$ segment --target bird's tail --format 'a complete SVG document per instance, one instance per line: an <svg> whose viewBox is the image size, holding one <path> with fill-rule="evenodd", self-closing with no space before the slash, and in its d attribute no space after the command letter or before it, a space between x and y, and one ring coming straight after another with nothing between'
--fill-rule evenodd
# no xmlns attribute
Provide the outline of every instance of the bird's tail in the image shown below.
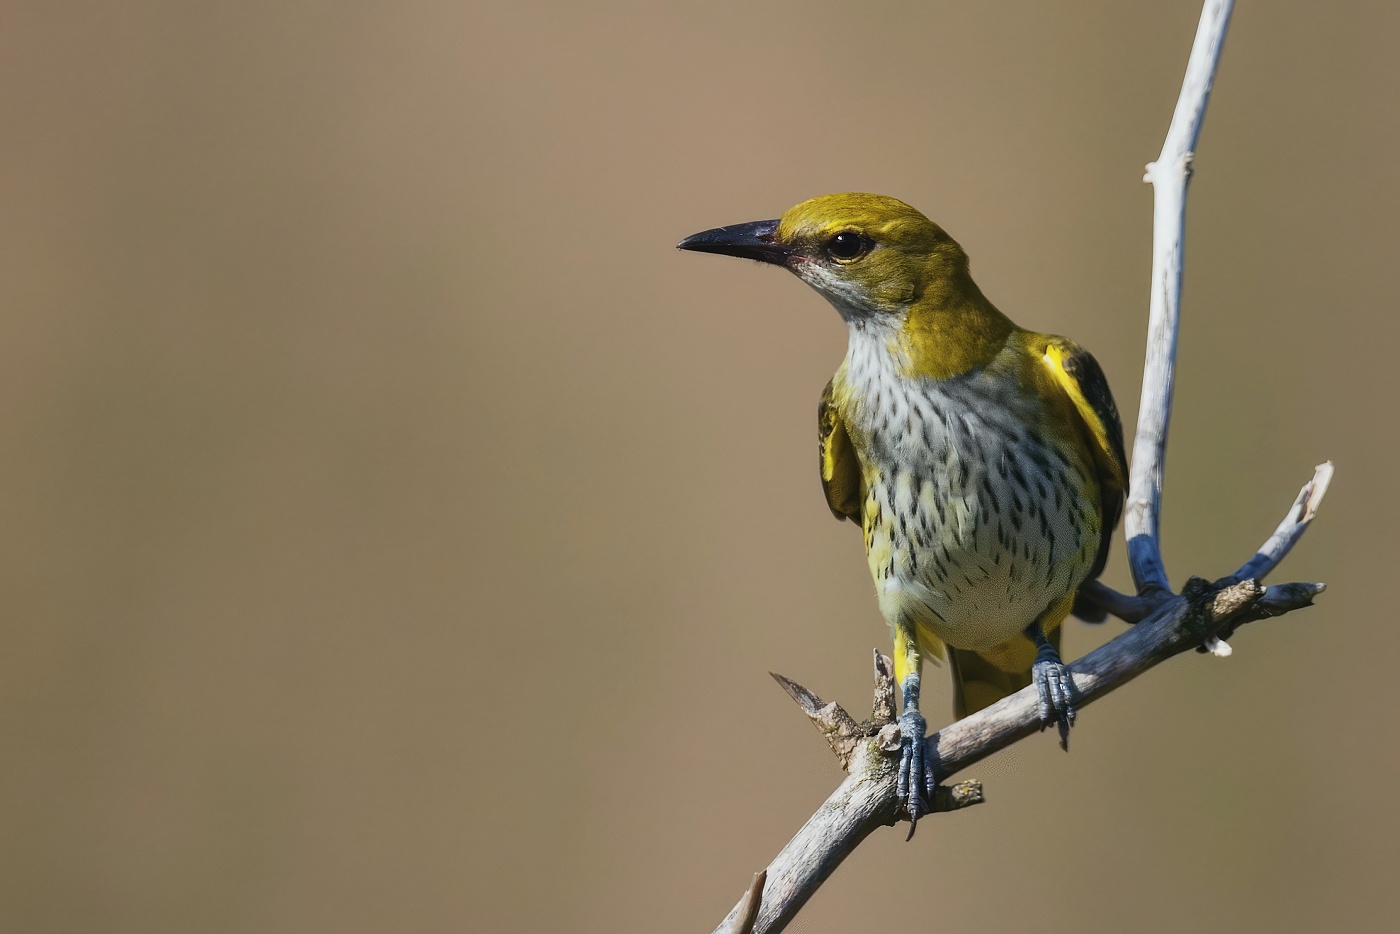
<svg viewBox="0 0 1400 934"><path fill-rule="evenodd" d="M959 719L984 708L1032 683L1031 667L1037 653L1029 639L1017 639L1014 647L1009 646L989 657L976 651L948 647L948 660L953 680L955 717ZM1061 628L1057 626L1046 635L1058 653Z"/></svg>

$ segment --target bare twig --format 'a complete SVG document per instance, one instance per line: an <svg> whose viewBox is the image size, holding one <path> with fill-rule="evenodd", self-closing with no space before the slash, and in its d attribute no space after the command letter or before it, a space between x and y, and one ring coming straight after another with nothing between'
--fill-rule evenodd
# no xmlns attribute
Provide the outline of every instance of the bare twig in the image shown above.
<svg viewBox="0 0 1400 934"><path fill-rule="evenodd" d="M1143 596L1127 595L1105 585L1101 581L1095 580L1082 584L1079 593L1092 600L1110 614L1128 623L1136 623L1147 616L1158 602Z"/></svg>
<svg viewBox="0 0 1400 934"><path fill-rule="evenodd" d="M1196 144L1234 0L1206 0L1180 94L1160 156L1147 166L1145 178L1154 187L1153 257L1146 360L1130 476L1130 488L1124 515L1124 531L1135 585L1141 594L1169 594L1170 587L1160 551L1159 523L1165 453L1174 385L1174 367L1179 324L1186 193Z"/></svg>
<svg viewBox="0 0 1400 934"><path fill-rule="evenodd" d="M1174 363L1179 320L1185 198L1195 146L1233 4L1231 0L1206 0L1181 92L1161 156L1147 167L1146 179L1154 185L1154 254L1148 340L1143 389L1123 526L1137 595L1125 595L1093 581L1081 591L1134 627L1069 666L1079 705L1089 704L1157 664L1194 646L1223 656L1230 651L1224 639L1245 623L1269 618L1309 605L1324 585L1293 583L1264 587L1258 580L1273 570L1311 522L1332 475L1330 462L1319 467L1275 532L1240 570L1213 583L1192 577L1178 596L1170 589L1158 538L1165 447L1171 411ZM835 702L827 703L791 680L774 675L824 735L849 775L767 868L766 885L757 881L716 931L767 934L780 932L838 865L874 828L895 823L902 816L895 792L899 735L894 722L894 687L888 659L875 652L875 702L870 720L859 723ZM942 780L1041 729L1038 693L1032 685L926 738L927 750ZM979 783L966 782L935 790L933 810L953 810L983 801Z"/></svg>
<svg viewBox="0 0 1400 934"><path fill-rule="evenodd" d="M1284 518L1271 536L1239 570L1216 582L1222 586L1248 579L1261 580L1274 570L1280 561L1300 538L1316 514L1330 484L1335 469L1330 461L1317 466L1313 479L1305 484ZM1128 623L1135 623L1146 617L1162 601L1162 595L1126 595L1095 580L1083 584L1080 592L1112 615Z"/></svg>
<svg viewBox="0 0 1400 934"><path fill-rule="evenodd" d="M1272 571L1298 540L1314 517L1331 481L1334 471L1332 463L1328 461L1318 466L1313 479L1303 486L1293 505L1274 533L1248 562L1243 565L1229 580L1236 581L1252 578L1262 579Z"/></svg>

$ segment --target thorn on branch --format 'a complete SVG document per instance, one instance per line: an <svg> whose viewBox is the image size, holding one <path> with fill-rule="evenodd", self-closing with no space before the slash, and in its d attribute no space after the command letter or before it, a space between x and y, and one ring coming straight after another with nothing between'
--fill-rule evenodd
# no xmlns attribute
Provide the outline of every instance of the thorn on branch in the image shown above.
<svg viewBox="0 0 1400 934"><path fill-rule="evenodd" d="M894 728L894 752L900 749L898 730L895 724L895 691L892 660L877 650L874 654L874 690L871 719L859 723L836 702L824 702L818 695L792 680L776 673L769 673L798 705L824 736L841 763L843 770L849 772L857 744L878 734L877 745L885 752L891 751L883 745L887 729Z"/></svg>
<svg viewBox="0 0 1400 934"><path fill-rule="evenodd" d="M874 652L874 696L872 707L871 725L878 728L894 721L896 716L895 705L895 686L893 674L893 662L891 658L882 654L877 648Z"/></svg>
<svg viewBox="0 0 1400 934"><path fill-rule="evenodd" d="M767 880L767 869L756 874L738 906L738 913L734 916L732 924L722 929L722 934L752 934L758 917L762 894Z"/></svg>
<svg viewBox="0 0 1400 934"><path fill-rule="evenodd" d="M936 787L931 805L934 812L952 811L985 802L982 785L978 780L968 780L949 786L940 785Z"/></svg>
<svg viewBox="0 0 1400 934"><path fill-rule="evenodd" d="M1324 582L1313 583L1296 582L1269 586L1259 604L1259 608L1268 616L1280 615L1289 611L1313 605L1313 598L1325 591L1327 586Z"/></svg>
<svg viewBox="0 0 1400 934"><path fill-rule="evenodd" d="M836 702L823 702L821 698L801 685L781 675L770 672L770 674L798 705L824 736L841 763L843 770L849 771L851 759L857 743L864 734L859 724Z"/></svg>

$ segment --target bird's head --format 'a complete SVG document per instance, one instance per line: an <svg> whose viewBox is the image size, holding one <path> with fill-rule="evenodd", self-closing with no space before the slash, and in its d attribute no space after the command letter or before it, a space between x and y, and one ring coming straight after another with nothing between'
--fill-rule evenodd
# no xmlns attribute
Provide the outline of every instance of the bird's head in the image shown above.
<svg viewBox="0 0 1400 934"><path fill-rule="evenodd" d="M913 303L927 298L939 303L971 288L966 255L953 239L916 209L894 198L866 193L844 193L820 196L798 204L779 218L712 229L690 236L677 245L679 249L737 256L784 266L825 296L849 322L901 318Z"/></svg>

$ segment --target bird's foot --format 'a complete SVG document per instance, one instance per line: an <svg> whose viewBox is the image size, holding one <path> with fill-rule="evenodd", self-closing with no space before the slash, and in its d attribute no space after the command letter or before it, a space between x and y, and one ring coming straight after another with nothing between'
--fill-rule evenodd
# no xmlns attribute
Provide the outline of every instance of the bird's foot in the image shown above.
<svg viewBox="0 0 1400 934"><path fill-rule="evenodd" d="M924 740L926 732L926 721L917 709L906 709L898 721L901 737L901 755L895 796L904 806L910 821L909 838L913 835L918 818L932 809L927 802L931 801L937 785L933 763L928 756Z"/></svg>
<svg viewBox="0 0 1400 934"><path fill-rule="evenodd" d="M1061 660L1052 646L1046 641L1041 646L1031 672L1039 695L1039 716L1043 729L1053 724L1058 726L1061 747L1067 751L1070 730L1076 719L1075 690L1070 670Z"/></svg>

